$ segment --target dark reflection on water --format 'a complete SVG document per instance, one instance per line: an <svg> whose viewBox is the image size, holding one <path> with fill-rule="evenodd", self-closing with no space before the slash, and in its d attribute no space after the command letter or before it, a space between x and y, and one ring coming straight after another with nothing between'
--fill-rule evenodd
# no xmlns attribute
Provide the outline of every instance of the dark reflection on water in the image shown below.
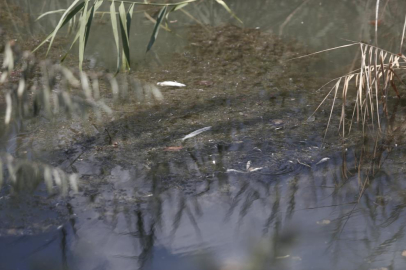
<svg viewBox="0 0 406 270"><path fill-rule="evenodd" d="M402 269L404 259L401 254L404 248L404 210L406 205L402 170L389 172L384 166L374 176L370 176L367 189L363 192L357 181L357 164L360 152L352 149L330 156L330 161L309 167L295 164L296 168L279 174L260 171L249 173L226 173L222 165L222 153L216 150L206 155L195 152L183 161L158 164L149 169L141 166L129 168L118 166L113 168L105 184L111 187L91 196L76 196L67 206L72 218L70 222L51 232L34 236L24 236L2 237L0 243L0 269L68 269L328 269L372 269L382 267L390 269ZM203 173L199 171L201 164L213 163L213 173ZM170 179L180 175L184 177L175 184ZM342 177L342 168L348 172L348 180ZM403 151L395 151L395 155L403 156ZM361 191L363 195L356 205Z"/></svg>

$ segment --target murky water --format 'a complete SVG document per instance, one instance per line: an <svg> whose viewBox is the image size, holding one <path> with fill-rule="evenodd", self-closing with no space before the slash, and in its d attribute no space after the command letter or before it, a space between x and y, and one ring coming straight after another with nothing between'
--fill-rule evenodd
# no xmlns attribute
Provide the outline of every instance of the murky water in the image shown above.
<svg viewBox="0 0 406 270"><path fill-rule="evenodd" d="M403 130L405 106L403 100L389 102L392 119L382 121L382 130L375 144L377 127L367 126L368 136L363 137L361 128L342 139L337 133L340 111L333 111L331 130L322 143L330 111L328 106L321 109L314 118L308 119L325 94L314 91L333 75L325 72L335 64L345 70L340 61L351 60L350 53L345 52L294 62L285 60L302 53L337 45L337 36L358 40L370 38L373 2L293 1L261 1L237 1L229 5L246 24L247 29L240 29L229 25L227 13L208 4L189 11L205 24L224 25L201 28L179 18L179 31L184 37L181 41L162 32L156 45L156 57L138 55L142 60L133 73L118 76L120 86L135 77L145 84L168 80L176 80L185 84L186 88L161 88L164 100L160 101L132 92L119 104L110 97L105 99L115 112L112 116L66 119L62 117L54 121L43 118L2 129L2 150L18 157L47 163L80 176L80 192L64 197L48 194L42 185L33 190L12 194L10 185L5 185L0 192L0 269L302 269L404 269L406 262L406 240L404 236L405 182L405 153ZM98 57L98 68L107 68L112 60L100 53L113 47L103 44L88 57ZM211 129L185 141L180 140L193 131L210 125ZM401 22L383 32L390 35L403 26ZM147 24L140 18L135 24L141 29ZM38 13L39 6L29 5L31 13ZM139 34L140 45L149 37ZM41 28L32 27L30 33L41 32ZM398 17L384 17L390 23ZM283 34L286 39L281 39L273 34ZM391 12L396 13L396 7L391 5Z"/></svg>

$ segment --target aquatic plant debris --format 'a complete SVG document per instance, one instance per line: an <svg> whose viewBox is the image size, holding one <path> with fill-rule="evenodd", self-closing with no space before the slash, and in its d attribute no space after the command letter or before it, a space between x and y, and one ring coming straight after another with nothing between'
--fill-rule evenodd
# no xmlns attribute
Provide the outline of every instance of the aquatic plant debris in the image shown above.
<svg viewBox="0 0 406 270"><path fill-rule="evenodd" d="M316 224L321 225L327 225L331 223L331 221L326 219L325 219L321 221L317 221Z"/></svg>
<svg viewBox="0 0 406 270"><path fill-rule="evenodd" d="M184 87L187 85L174 81L166 81L162 82L158 82L157 85L162 86L178 87Z"/></svg>
<svg viewBox="0 0 406 270"><path fill-rule="evenodd" d="M183 149L183 147L181 146L172 146L164 148L164 151L179 151Z"/></svg>
<svg viewBox="0 0 406 270"><path fill-rule="evenodd" d="M209 127L205 127L197 130L187 135L183 138L182 137L182 141L183 141L190 138L194 137L202 133L211 129L211 126L207 126Z"/></svg>
<svg viewBox="0 0 406 270"><path fill-rule="evenodd" d="M256 168L252 167L251 166L251 161L248 161L246 165L246 171L249 172L254 172L260 170L264 169L261 167Z"/></svg>
<svg viewBox="0 0 406 270"><path fill-rule="evenodd" d="M263 167L259 167L257 168L251 167L251 161L248 161L246 165L246 171L244 171L233 169L227 169L226 172L229 173L248 173L258 171L263 169Z"/></svg>

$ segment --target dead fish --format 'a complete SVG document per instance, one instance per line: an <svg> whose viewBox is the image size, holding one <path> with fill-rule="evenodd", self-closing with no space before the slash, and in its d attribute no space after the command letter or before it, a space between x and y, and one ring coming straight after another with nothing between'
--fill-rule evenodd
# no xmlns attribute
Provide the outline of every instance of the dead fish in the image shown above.
<svg viewBox="0 0 406 270"><path fill-rule="evenodd" d="M226 172L229 173L246 173L248 172L233 169L227 169Z"/></svg>
<svg viewBox="0 0 406 270"><path fill-rule="evenodd" d="M183 141L190 138L194 137L202 133L211 129L211 126L207 126L209 127L205 127L197 130L187 135L183 138L182 137L182 141Z"/></svg>
<svg viewBox="0 0 406 270"><path fill-rule="evenodd" d="M253 172L258 171L263 169L263 167L253 168L252 167L247 170L249 172Z"/></svg>
<svg viewBox="0 0 406 270"><path fill-rule="evenodd" d="M331 158L325 157L327 158L323 158L317 163L315 164L318 165L325 162L329 160Z"/></svg>
<svg viewBox="0 0 406 270"><path fill-rule="evenodd" d="M157 85L162 86L180 87L184 87L187 85L174 81L166 81L162 82L158 82Z"/></svg>

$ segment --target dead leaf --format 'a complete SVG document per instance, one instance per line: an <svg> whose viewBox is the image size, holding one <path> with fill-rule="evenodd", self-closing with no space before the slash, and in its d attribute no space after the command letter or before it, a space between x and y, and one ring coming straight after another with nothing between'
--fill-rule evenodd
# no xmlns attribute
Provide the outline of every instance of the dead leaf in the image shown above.
<svg viewBox="0 0 406 270"><path fill-rule="evenodd" d="M211 81L201 80L203 81L199 81L198 84L204 86L212 86L213 84L213 82Z"/></svg>
<svg viewBox="0 0 406 270"><path fill-rule="evenodd" d="M273 121L272 119L272 124L276 126L279 126L284 124L284 121L280 119L274 119Z"/></svg>
<svg viewBox="0 0 406 270"><path fill-rule="evenodd" d="M164 148L164 151L179 151L184 148L181 146L171 146L173 147L168 147Z"/></svg>
<svg viewBox="0 0 406 270"><path fill-rule="evenodd" d="M331 221L329 220L324 220L320 221L315 222L319 225L327 225L331 223Z"/></svg>
<svg viewBox="0 0 406 270"><path fill-rule="evenodd" d="M285 259L290 257L290 255L286 255L284 256L279 256L275 258L277 259Z"/></svg>

